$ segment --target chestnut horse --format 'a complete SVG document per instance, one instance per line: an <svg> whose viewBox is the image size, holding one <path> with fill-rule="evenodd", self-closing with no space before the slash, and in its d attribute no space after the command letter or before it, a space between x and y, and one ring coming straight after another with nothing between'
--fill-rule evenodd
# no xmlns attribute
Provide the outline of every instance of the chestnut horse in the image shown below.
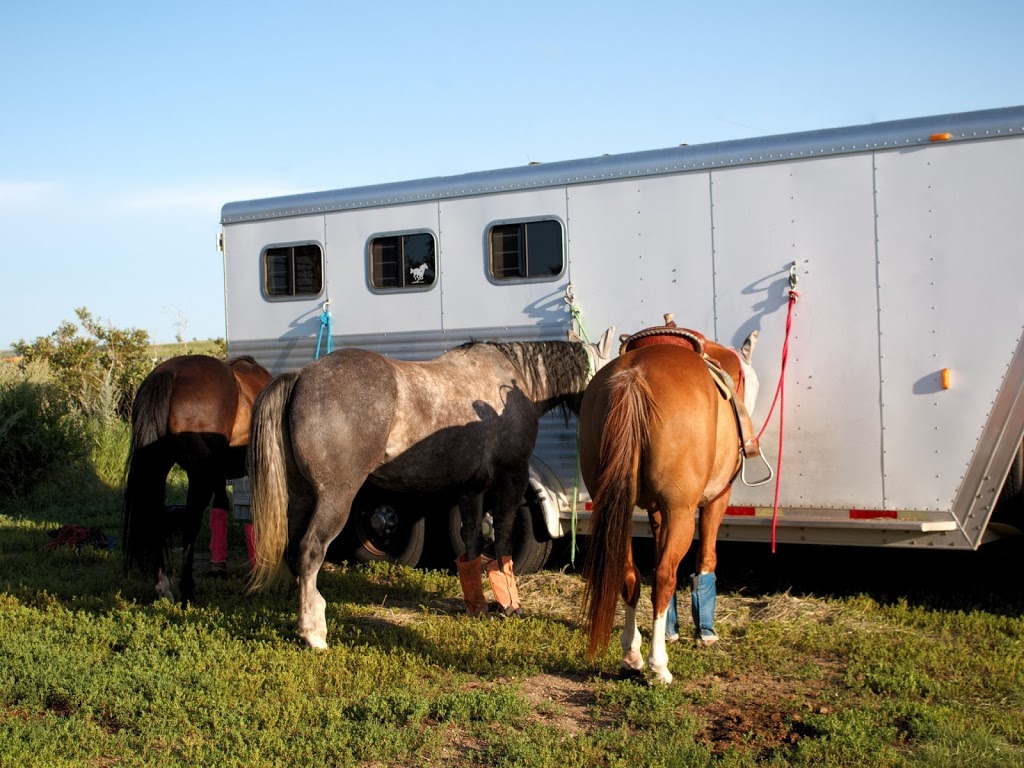
<svg viewBox="0 0 1024 768"><path fill-rule="evenodd" d="M608 330L599 345L557 341L466 344L426 362L399 361L360 349L339 350L296 371L276 377L258 398L253 410L250 444L251 501L257 548L251 588L261 588L284 574L285 564L299 584L298 631L310 648L327 648L326 602L317 589L317 578L329 544L345 527L355 495L366 481L393 491L454 492L458 497L466 552L457 561L468 614L475 615L488 611L482 588L482 497L486 491L494 490L495 559L488 564L488 575L500 607L509 615L520 612L510 556L511 535L516 510L529 483L529 459L536 443L539 416L562 404L577 413L587 381L608 356L613 329ZM508 584L504 597L499 594L499 584Z"/></svg>
<svg viewBox="0 0 1024 768"><path fill-rule="evenodd" d="M588 657L592 658L607 647L619 592L626 602L626 617L621 639L623 668L639 672L644 666L636 615L641 579L632 557L632 522L634 506L647 510L657 553L653 590L653 623L651 652L647 660L656 679L667 684L673 680L666 663L666 613L676 588L676 570L694 538L696 513L699 508L700 541L695 579L705 578L703 597L713 608L716 535L730 498L731 485L740 470L745 451L738 424L742 417L749 432L749 412L757 392L757 378L749 364L756 333L743 344L742 355L712 342L702 342L706 356L716 361L728 373L745 407L734 410L727 386L717 385L706 359L692 347L658 343L623 353L595 376L585 395L580 414L580 455L582 476L593 498L590 541L585 567L584 611L589 623ZM710 617L699 623L714 641Z"/></svg>
<svg viewBox="0 0 1024 768"><path fill-rule="evenodd" d="M227 510L226 479L244 476L250 413L255 397L270 380L272 375L248 355L225 362L209 356L192 355L171 358L158 365L143 381L134 398L131 417L132 433L123 506L123 539L126 571L136 568L155 574L157 594L174 600L167 574L166 551L170 533L180 529L184 543L183 564L179 585L183 604L194 599L193 561L194 547L201 525L202 513L212 500L215 508ZM173 465L178 464L188 476L187 500L182 520L169 520L165 502L166 478Z"/></svg>

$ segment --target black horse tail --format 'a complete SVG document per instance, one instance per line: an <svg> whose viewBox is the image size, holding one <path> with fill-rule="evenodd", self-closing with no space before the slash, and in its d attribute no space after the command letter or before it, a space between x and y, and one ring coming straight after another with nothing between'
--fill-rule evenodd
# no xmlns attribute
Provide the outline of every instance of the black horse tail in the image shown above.
<svg viewBox="0 0 1024 768"><path fill-rule="evenodd" d="M126 572L134 568L142 570L154 570L164 565L165 540L163 524L164 482L166 478L159 455L159 442L167 433L171 396L175 375L169 371L159 371L148 376L139 387L133 402L131 417L132 431L125 471L125 490L122 511L123 515L122 538Z"/></svg>
<svg viewBox="0 0 1024 768"><path fill-rule="evenodd" d="M256 545L255 559L249 581L249 590L260 589L278 580L285 571L284 556L288 542L287 508L288 504L287 470L288 458L285 451L290 451L290 443L287 439L287 407L299 373L294 371L277 376L267 385L254 402L251 416L248 459L251 507Z"/></svg>
<svg viewBox="0 0 1024 768"><path fill-rule="evenodd" d="M657 412L650 388L641 371L636 368L627 368L608 378L609 400L602 433L593 503L590 542L585 567L584 611L589 629L587 656L591 659L606 649L614 623L617 598L623 588L626 559L632 545L632 516L637 496L639 468L649 442L648 425Z"/></svg>

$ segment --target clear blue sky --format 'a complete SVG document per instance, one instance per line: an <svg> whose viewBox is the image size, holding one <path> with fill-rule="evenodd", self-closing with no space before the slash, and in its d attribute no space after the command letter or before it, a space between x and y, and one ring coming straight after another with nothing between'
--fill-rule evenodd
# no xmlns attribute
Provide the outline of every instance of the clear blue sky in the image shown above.
<svg viewBox="0 0 1024 768"><path fill-rule="evenodd" d="M1024 3L1009 0L903 2L631 2L309 2L68 2L38 0L0 5L0 348L51 333L81 305L115 326L147 329L155 342L224 336L222 261L215 248L221 206L229 201L624 152L970 110L1024 104Z"/></svg>

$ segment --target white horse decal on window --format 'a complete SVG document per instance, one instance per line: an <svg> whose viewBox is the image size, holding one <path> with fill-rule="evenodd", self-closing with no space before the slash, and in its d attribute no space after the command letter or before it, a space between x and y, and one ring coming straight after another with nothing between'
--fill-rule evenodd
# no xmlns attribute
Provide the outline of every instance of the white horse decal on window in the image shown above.
<svg viewBox="0 0 1024 768"><path fill-rule="evenodd" d="M425 279L425 274L428 264L425 262L417 267L409 269L412 279L412 284L423 284Z"/></svg>

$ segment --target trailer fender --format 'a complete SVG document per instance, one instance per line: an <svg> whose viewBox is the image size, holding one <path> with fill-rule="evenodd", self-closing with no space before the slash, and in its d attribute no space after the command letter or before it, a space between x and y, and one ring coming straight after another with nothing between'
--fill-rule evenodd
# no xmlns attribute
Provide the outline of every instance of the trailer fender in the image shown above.
<svg viewBox="0 0 1024 768"><path fill-rule="evenodd" d="M530 486L534 490L547 533L553 539L559 538L565 534L560 515L562 509L570 510L571 505L571 497L566 491L555 472L540 459L535 456L531 456L529 470L529 478Z"/></svg>

